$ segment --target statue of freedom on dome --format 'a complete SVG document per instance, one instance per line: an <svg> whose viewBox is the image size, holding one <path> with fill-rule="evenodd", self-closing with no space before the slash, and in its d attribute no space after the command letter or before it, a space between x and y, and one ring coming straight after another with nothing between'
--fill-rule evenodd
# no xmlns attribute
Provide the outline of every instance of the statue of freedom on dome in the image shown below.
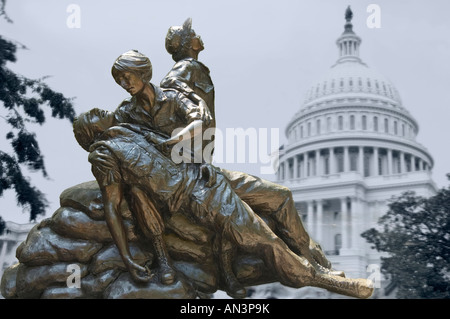
<svg viewBox="0 0 450 319"><path fill-rule="evenodd" d="M350 6L348 6L345 13L345 19L348 23L349 22L351 21L353 17L353 13Z"/></svg>

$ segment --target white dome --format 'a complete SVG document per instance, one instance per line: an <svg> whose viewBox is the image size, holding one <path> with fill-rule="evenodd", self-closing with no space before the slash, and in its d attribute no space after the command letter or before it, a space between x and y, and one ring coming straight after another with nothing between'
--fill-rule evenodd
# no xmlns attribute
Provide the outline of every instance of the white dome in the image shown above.
<svg viewBox="0 0 450 319"><path fill-rule="evenodd" d="M306 93L301 107L288 124L285 131L291 145L313 138L326 140L330 138L330 133L334 136L340 135L355 138L355 134L359 137L372 138L371 135L391 141L393 135L402 140L414 141L419 128L417 122L407 109L403 107L399 93L393 84L378 72L368 67L360 58L360 50L361 38L353 32L350 16L346 16L345 30L336 42L338 50L338 58L336 62L324 76L315 81Z"/></svg>
<svg viewBox="0 0 450 319"><path fill-rule="evenodd" d="M389 104L393 104L398 107L402 105L399 93L391 82L377 72L371 69L365 64L358 59L354 59L336 63L330 70L326 76L315 82L306 93L303 107L307 108L312 105L330 98L335 99L342 95L346 97L359 96L367 98L372 98L386 100Z"/></svg>

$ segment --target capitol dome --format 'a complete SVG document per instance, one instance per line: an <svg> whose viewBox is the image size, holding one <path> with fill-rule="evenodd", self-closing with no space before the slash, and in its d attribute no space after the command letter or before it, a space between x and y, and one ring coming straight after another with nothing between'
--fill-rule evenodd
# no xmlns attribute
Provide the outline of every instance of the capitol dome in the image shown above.
<svg viewBox="0 0 450 319"><path fill-rule="evenodd" d="M419 144L415 141L419 128L417 121L403 105L398 91L392 82L375 70L369 67L360 57L361 38L353 31L352 18L352 13L349 8L346 13L346 22L344 31L336 42L338 50L338 59L325 76L314 82L311 87L307 90L301 107L288 124L285 132L288 139L288 149L296 144L302 143L312 138L319 139L330 139L343 134L350 138L365 136L372 139L385 137L390 141L397 139L410 144L414 144L416 148L420 148L422 153L420 157L432 168L433 160Z"/></svg>
<svg viewBox="0 0 450 319"><path fill-rule="evenodd" d="M399 93L393 84L383 76L369 67L359 59L348 59L337 62L324 77L314 83L306 93L303 107L307 109L312 107L316 104L327 99L339 97L339 95L345 96L368 97L379 99L385 101L394 107L401 107L402 104Z"/></svg>
<svg viewBox="0 0 450 319"><path fill-rule="evenodd" d="M291 119L286 128L287 143L280 149L278 165L277 182L291 189L295 204L310 234L322 247L336 269L341 269L354 278L367 277L366 265L380 265L380 256L359 236L362 232L374 226L379 218L387 212L390 199L409 190L425 197L435 194L437 189L431 177L434 161L427 149L416 140L419 129L418 123L402 103L399 93L393 84L375 70L367 66L359 56L361 39L353 30L351 9L347 7L345 29L336 42L338 50L337 60L325 76L314 82L307 90L299 110Z"/></svg>
<svg viewBox="0 0 450 319"><path fill-rule="evenodd" d="M350 8L346 14L346 20L345 29L342 35L338 38L336 42L338 49L339 57L326 76L315 82L306 93L303 109L307 109L324 100L341 96L361 96L384 100L393 107L401 107L402 103L398 92L392 83L383 76L374 70L368 67L359 57L359 48L361 44L361 38L355 34L351 21L352 17Z"/></svg>

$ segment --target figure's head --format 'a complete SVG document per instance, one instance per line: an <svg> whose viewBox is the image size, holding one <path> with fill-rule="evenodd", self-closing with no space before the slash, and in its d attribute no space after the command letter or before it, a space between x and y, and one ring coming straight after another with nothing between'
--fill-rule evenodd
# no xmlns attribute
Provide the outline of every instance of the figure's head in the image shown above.
<svg viewBox="0 0 450 319"><path fill-rule="evenodd" d="M188 57L192 57L193 54L198 55L198 53L204 49L204 45L201 37L197 35L193 29L191 28L192 24L191 18L188 18L182 26L171 26L168 31L165 41L165 46L168 53L172 55L173 60L178 61L184 58Z"/></svg>
<svg viewBox="0 0 450 319"><path fill-rule="evenodd" d="M73 125L73 129L75 137L80 146L87 151L89 151L89 147L96 141L101 134L109 128L113 126L114 118L113 114L110 112L96 108L81 114L74 120Z"/></svg>
<svg viewBox="0 0 450 319"><path fill-rule="evenodd" d="M116 82L133 96L141 91L145 84L149 83L152 77L152 65L149 58L136 50L131 50L124 53L117 58L112 67L111 73Z"/></svg>

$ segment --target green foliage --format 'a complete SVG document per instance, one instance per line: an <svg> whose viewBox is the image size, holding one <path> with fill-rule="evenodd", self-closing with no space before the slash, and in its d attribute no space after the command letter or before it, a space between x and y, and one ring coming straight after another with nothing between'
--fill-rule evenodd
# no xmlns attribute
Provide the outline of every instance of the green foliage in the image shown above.
<svg viewBox="0 0 450 319"><path fill-rule="evenodd" d="M47 174L42 154L35 134L27 129L27 123L44 124L46 120L43 105L50 108L52 117L63 119L68 119L73 122L75 114L71 99L65 98L61 93L53 91L42 79L34 80L14 73L7 67L7 63L16 63L16 56L17 44L7 40L0 36L0 104L5 108L7 115L3 118L9 129L5 137L11 144L14 153L8 153L0 149L0 197L5 190L12 189L16 192L17 205L30 209L30 220L35 220L38 215L44 215L47 204L44 194L31 184L28 178L22 174L22 165L33 171L40 171L47 178ZM0 0L0 16L4 16L6 20L10 22L4 11L5 0Z"/></svg>
<svg viewBox="0 0 450 319"><path fill-rule="evenodd" d="M429 198L418 196L411 192L407 192L389 204L389 210L378 222L380 227L370 229L361 235L379 251L387 253L387 257L382 257L381 271L386 275L396 284L398 298L425 298L429 299L436 298L450 298L450 187L439 190L436 195Z"/></svg>

